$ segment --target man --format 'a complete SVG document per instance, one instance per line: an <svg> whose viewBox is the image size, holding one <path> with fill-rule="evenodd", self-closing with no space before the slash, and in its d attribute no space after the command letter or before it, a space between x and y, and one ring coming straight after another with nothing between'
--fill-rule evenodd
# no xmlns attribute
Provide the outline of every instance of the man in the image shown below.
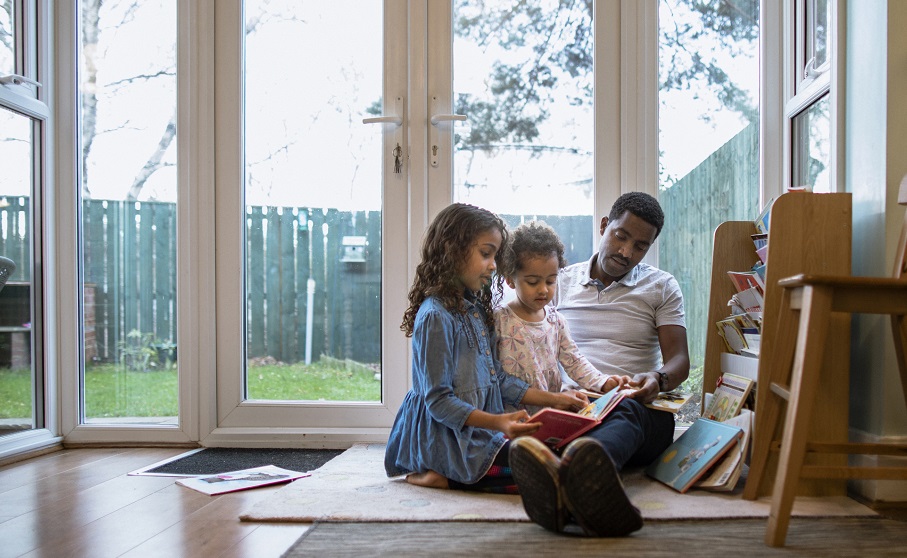
<svg viewBox="0 0 907 558"><path fill-rule="evenodd" d="M590 260L569 266L560 273L558 294L555 301L558 311L564 315L580 352L604 373L630 375L635 394L621 403L601 425L567 446L560 460L534 438L518 438L511 446L511 465L529 517L546 528L558 531L568 530L571 517L588 536L620 536L641 528L643 519L625 496L618 472L626 465L647 466L673 442L674 423L673 414L644 406L662 391L668 391L680 385L689 375L689 362L682 295L674 276L641 262L663 227L664 214L655 197L636 191L620 196L599 226L602 236L597 252Z"/></svg>

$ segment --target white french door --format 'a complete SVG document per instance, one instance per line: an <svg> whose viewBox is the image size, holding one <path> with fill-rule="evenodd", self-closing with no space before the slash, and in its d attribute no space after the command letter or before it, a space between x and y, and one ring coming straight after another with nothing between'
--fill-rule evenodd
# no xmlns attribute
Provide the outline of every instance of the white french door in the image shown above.
<svg viewBox="0 0 907 558"><path fill-rule="evenodd" d="M540 12L515 2L408 2L396 0L322 4L245 1L217 4L215 85L216 233L216 399L209 413L202 415L200 435L204 443L259 443L262 431L287 443L314 444L369 440L383 441L409 383L409 341L398 331L421 237L432 216L454 200L480 205L504 215L511 224L544 217L563 235L571 233L570 252L576 261L591 255L596 205L595 174L620 173L620 165L595 170L593 139L598 122L592 108L595 86L591 60L605 48L593 44L592 37L619 21L618 4L594 3L605 19L593 30L592 3L549 4ZM488 35L485 29L498 29L514 8L542 24L520 44L512 44L505 29ZM302 362L315 367L315 360L326 367L305 369L280 391L268 391L269 379ZM338 389L319 395L305 376L320 373ZM371 392L356 391L363 378L376 382ZM580 60L567 67L562 54L567 51ZM513 98L527 100L525 107L511 107ZM620 180L600 181L616 191ZM602 40L615 46L619 33ZM538 84L539 72L553 71ZM348 381L335 373L339 363ZM374 377L362 376L364 364Z"/></svg>
<svg viewBox="0 0 907 558"><path fill-rule="evenodd" d="M312 3L247 1L216 3L215 127L216 329L216 404L202 421L201 436L206 443L256 443L265 430L285 443L307 445L341 441L384 440L407 385L407 343L398 328L406 297L409 208L407 182L406 2L400 0Z"/></svg>

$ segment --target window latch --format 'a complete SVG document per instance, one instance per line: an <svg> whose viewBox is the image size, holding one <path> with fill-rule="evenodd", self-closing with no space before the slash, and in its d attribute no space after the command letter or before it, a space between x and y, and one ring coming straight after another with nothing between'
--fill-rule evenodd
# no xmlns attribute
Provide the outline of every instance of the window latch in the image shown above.
<svg viewBox="0 0 907 558"><path fill-rule="evenodd" d="M0 75L0 84L7 85L32 85L37 88L42 87L42 83L17 74Z"/></svg>

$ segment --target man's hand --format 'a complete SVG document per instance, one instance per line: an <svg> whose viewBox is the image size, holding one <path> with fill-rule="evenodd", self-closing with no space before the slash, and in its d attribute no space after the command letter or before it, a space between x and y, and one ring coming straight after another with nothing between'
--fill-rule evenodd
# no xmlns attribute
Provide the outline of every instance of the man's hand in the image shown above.
<svg viewBox="0 0 907 558"><path fill-rule="evenodd" d="M659 395L659 387L658 374L655 372L643 373L634 375L630 381L629 386L637 390L630 396L642 403L648 403L654 400Z"/></svg>

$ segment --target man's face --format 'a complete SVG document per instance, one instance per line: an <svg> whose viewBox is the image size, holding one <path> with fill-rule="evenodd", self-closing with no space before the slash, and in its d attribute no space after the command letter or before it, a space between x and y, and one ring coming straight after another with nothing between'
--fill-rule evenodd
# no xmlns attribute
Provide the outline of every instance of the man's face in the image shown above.
<svg viewBox="0 0 907 558"><path fill-rule="evenodd" d="M625 211L621 216L611 222L606 216L602 218L600 229L602 236L599 247L595 272L602 275L597 278L609 281L616 281L621 278L641 261L653 243L657 235L656 227L650 224L629 211Z"/></svg>

